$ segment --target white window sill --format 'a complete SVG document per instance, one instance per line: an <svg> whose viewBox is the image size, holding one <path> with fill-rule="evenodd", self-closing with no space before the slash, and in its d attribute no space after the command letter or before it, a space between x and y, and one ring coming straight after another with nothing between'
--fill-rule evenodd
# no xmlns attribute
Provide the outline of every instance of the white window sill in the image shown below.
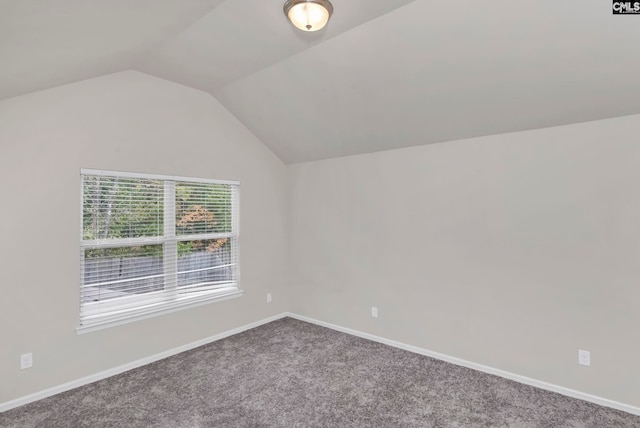
<svg viewBox="0 0 640 428"><path fill-rule="evenodd" d="M227 292L214 295L204 295L200 297L188 297L169 302L165 302L134 310L135 311L124 311L120 314L112 314L103 317L97 316L85 325L80 326L76 328L77 335L130 323L157 316L203 305L239 297L243 294L243 290L235 289Z"/></svg>

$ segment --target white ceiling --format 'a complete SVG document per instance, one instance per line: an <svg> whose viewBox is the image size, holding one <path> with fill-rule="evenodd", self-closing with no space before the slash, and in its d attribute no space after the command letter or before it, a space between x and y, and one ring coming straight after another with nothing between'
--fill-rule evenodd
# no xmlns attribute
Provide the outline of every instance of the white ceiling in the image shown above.
<svg viewBox="0 0 640 428"><path fill-rule="evenodd" d="M289 24L283 12L284 0L227 0L195 22L192 26L159 49L154 50L135 64L137 70L192 86L207 91L212 91L287 58L310 47L331 39L363 23L386 13L413 0L334 0L333 4L341 9L341 13L336 13L331 20L331 25L321 32L303 33Z"/></svg>
<svg viewBox="0 0 640 428"><path fill-rule="evenodd" d="M212 93L286 163L298 162L605 118L640 113L640 51L635 48L640 41L640 16L613 16L610 3L600 0L494 0L482 2L475 0L332 0L335 12L326 30L308 35L292 29L282 12L282 0L0 0L0 99L121 70L134 69Z"/></svg>
<svg viewBox="0 0 640 428"><path fill-rule="evenodd" d="M0 98L5 98L118 71L130 69L139 58L174 38L223 0L0 0Z"/></svg>

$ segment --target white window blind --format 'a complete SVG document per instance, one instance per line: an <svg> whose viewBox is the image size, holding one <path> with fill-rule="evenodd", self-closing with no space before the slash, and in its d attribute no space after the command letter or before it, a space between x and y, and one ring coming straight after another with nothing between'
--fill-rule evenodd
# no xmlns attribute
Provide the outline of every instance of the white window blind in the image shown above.
<svg viewBox="0 0 640 428"><path fill-rule="evenodd" d="M80 252L81 279L80 302L80 331L93 329L209 301L239 295L238 280L238 182L233 182L82 169L81 173L82 191L82 220Z"/></svg>

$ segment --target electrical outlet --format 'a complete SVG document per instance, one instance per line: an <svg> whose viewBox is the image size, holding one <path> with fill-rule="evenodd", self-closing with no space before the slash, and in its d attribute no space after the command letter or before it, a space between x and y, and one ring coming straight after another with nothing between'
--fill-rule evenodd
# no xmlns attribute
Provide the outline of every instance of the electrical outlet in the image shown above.
<svg viewBox="0 0 640 428"><path fill-rule="evenodd" d="M589 351L582 350L578 350L578 364L580 365L587 366L591 366L590 353Z"/></svg>
<svg viewBox="0 0 640 428"><path fill-rule="evenodd" d="M32 353L28 353L20 355L20 367L22 370L30 368L33 366L33 357Z"/></svg>
<svg viewBox="0 0 640 428"><path fill-rule="evenodd" d="M378 308L376 307L371 307L371 317L377 318L378 316Z"/></svg>
<svg viewBox="0 0 640 428"><path fill-rule="evenodd" d="M271 293L267 293L267 298L266 300L268 303L272 302L272 295Z"/></svg>

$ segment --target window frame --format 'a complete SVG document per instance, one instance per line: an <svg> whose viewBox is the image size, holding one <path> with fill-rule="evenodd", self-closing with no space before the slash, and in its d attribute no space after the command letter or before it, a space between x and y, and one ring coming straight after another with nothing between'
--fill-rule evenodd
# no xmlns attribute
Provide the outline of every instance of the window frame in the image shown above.
<svg viewBox="0 0 640 428"><path fill-rule="evenodd" d="M240 198L238 181L139 173L81 168L80 173L80 257L79 322L76 330L78 334L110 327L213 302L242 296L243 291L240 287L239 222L240 217L239 206ZM161 181L164 201L162 209L163 223L162 236L149 236L133 238L112 238L84 240L84 176L99 176ZM85 285L85 251L90 249L132 247L144 245L162 245L163 289L138 295L127 296L101 302L83 302L82 288L90 285ZM176 234L176 196L175 189L177 183L198 184L218 184L231 186L230 210L231 214L231 232L217 232L186 234ZM234 262L232 281L202 287L201 289L187 285L181 293L177 278L178 242L208 239L229 238Z"/></svg>

